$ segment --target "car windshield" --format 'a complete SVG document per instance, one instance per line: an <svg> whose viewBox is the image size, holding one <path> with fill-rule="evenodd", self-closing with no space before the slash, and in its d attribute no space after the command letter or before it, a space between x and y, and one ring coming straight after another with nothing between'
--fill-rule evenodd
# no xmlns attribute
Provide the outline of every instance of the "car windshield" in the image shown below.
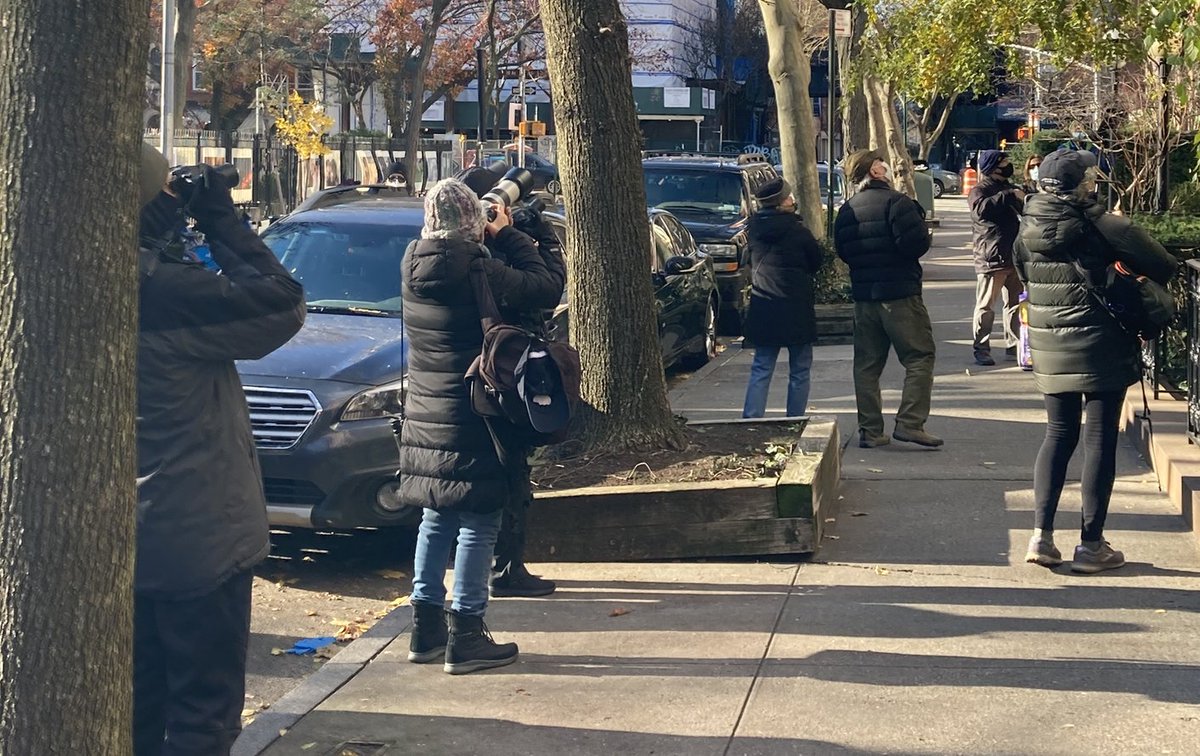
<svg viewBox="0 0 1200 756"><path fill-rule="evenodd" d="M742 207L742 182L739 174L732 172L646 168L644 180L648 206L668 210L680 215L693 214L706 214L727 217L735 217L740 214Z"/></svg>
<svg viewBox="0 0 1200 756"><path fill-rule="evenodd" d="M291 222L272 227L264 237L264 241L285 267L304 287L310 311L363 315L390 316L399 314L401 307L401 264L406 246L421 232L418 226L388 226L373 224L340 224L305 222Z"/></svg>

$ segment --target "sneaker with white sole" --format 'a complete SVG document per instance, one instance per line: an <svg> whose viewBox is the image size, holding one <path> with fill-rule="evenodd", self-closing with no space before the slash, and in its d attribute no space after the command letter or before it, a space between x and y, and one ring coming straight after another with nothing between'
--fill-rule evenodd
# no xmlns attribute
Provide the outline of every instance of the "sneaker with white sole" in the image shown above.
<svg viewBox="0 0 1200 756"><path fill-rule="evenodd" d="M1096 542L1082 542L1076 547L1071 570L1078 573L1092 574L1121 567L1125 564L1124 554L1112 548L1106 540Z"/></svg>
<svg viewBox="0 0 1200 756"><path fill-rule="evenodd" d="M1060 550L1054 545L1052 537L1042 536L1032 536L1025 557L1026 562L1040 565L1046 567L1054 567L1062 564L1062 558Z"/></svg>

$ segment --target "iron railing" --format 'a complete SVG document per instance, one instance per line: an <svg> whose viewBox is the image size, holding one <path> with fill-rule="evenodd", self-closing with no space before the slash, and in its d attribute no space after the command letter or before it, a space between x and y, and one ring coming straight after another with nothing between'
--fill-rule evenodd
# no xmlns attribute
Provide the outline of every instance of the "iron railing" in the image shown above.
<svg viewBox="0 0 1200 756"><path fill-rule="evenodd" d="M1187 428L1188 436L1192 443L1200 443L1200 260L1192 259L1186 261L1187 281L1187 311L1186 316L1187 344Z"/></svg>

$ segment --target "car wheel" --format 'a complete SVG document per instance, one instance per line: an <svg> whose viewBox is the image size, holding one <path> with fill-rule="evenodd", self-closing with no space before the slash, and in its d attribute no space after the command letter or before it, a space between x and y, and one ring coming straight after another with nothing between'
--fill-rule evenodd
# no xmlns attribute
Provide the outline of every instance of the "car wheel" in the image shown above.
<svg viewBox="0 0 1200 756"><path fill-rule="evenodd" d="M934 197L939 198L943 196L945 190L944 185L940 180L934 180Z"/></svg>
<svg viewBox="0 0 1200 756"><path fill-rule="evenodd" d="M690 369L698 369L716 357L718 344L717 333L717 325L718 315L716 301L710 301L705 313L703 340L700 350L692 353L683 360L684 366Z"/></svg>
<svg viewBox="0 0 1200 756"><path fill-rule="evenodd" d="M546 185L546 191L554 196L560 195L562 190L561 183L558 179L550 179Z"/></svg>

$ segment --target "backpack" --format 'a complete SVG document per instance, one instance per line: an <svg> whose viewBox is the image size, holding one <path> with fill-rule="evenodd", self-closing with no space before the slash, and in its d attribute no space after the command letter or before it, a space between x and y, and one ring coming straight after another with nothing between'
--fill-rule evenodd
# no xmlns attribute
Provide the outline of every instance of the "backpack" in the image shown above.
<svg viewBox="0 0 1200 756"><path fill-rule="evenodd" d="M1118 260L1101 267L1086 267L1076 256L1072 262L1089 292L1125 331L1145 341L1154 340L1174 320L1176 313L1174 300L1166 288L1155 281L1128 269ZM1091 221L1085 218L1090 232L1111 257L1115 257L1108 242Z"/></svg>
<svg viewBox="0 0 1200 756"><path fill-rule="evenodd" d="M470 280L479 307L483 338L481 353L472 363L465 376L473 411L486 421L502 460L505 455L504 446L497 437L495 423L503 423L516 430L519 438L534 447L560 443L566 440L570 421L580 400L580 365L578 352L567 343L556 341L547 341L531 331L502 321L481 261L475 261L470 272Z"/></svg>

